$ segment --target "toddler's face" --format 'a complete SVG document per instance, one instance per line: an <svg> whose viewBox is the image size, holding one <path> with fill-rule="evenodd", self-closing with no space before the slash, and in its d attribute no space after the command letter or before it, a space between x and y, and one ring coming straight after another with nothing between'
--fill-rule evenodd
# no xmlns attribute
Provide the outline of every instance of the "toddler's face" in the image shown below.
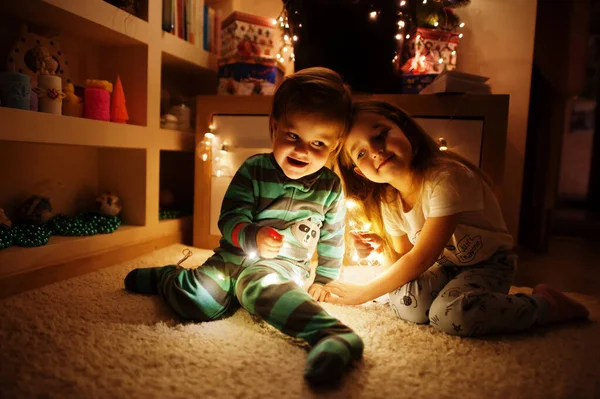
<svg viewBox="0 0 600 399"><path fill-rule="evenodd" d="M325 165L331 152L337 145L339 126L310 116L302 115L293 115L288 118L287 123L281 122L273 122L273 151L275 159L287 177L291 179L298 179L316 172Z"/></svg>
<svg viewBox="0 0 600 399"><path fill-rule="evenodd" d="M344 146L357 168L367 179L377 183L390 183L396 178L401 177L405 174L410 172L410 167L412 160L412 147L402 130L394 123L381 115L370 113L361 113L357 119L349 134Z"/></svg>

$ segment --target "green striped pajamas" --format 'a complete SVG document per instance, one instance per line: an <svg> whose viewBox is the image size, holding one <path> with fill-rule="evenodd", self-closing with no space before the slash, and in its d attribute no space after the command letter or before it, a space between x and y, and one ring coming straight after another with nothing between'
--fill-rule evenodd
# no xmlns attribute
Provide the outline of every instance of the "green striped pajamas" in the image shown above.
<svg viewBox="0 0 600 399"><path fill-rule="evenodd" d="M252 314L258 316L285 334L307 340L314 348L308 356L306 378L315 382L340 377L343 368L352 360L362 357L363 342L351 329L329 314L302 288L310 273L310 262L316 249L318 256L315 283L325 284L339 276L344 251L343 244L345 209L343 193L338 175L325 168L309 176L296 180L287 178L276 162L272 154L260 154L247 159L233 178L224 198L218 224L223 236L216 251L200 268L188 269L172 266L151 269L151 285L177 314L186 319L204 321L217 319L238 304ZM256 255L256 233L263 226L271 226L284 236L281 251L275 259L262 259Z"/></svg>

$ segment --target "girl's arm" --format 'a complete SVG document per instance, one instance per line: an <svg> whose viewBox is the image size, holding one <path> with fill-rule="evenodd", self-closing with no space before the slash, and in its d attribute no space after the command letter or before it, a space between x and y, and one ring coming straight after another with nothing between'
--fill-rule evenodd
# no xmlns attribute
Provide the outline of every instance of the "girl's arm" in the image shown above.
<svg viewBox="0 0 600 399"><path fill-rule="evenodd" d="M418 277L434 264L449 241L457 225L458 219L458 214L427 219L419 235L416 245L404 255L373 280L363 286L338 282L332 282L326 286L326 290L338 296L338 298L332 297L328 298L329 302L344 304L360 304L375 299L396 289Z"/></svg>

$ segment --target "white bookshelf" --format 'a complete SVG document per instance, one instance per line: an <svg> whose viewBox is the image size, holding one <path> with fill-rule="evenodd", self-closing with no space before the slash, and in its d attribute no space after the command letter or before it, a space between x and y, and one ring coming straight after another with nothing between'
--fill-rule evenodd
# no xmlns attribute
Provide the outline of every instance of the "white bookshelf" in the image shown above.
<svg viewBox="0 0 600 399"><path fill-rule="evenodd" d="M0 107L0 162L0 179L10 182L0 190L0 206L13 218L17 199L34 190L40 181L57 180L63 187L56 191L57 211L79 211L69 198L79 194L83 186L89 191L113 188L124 201L123 224L113 234L84 237L52 237L47 245L31 248L11 247L0 250L0 297L77 274L109 265L119 260L136 256L172 242L191 241L191 217L159 221L159 195L161 180L166 181L165 173L177 173L177 156L163 157L165 152L181 153L182 165L188 165L195 149L195 139L192 127L186 132L160 128L161 87L180 89L188 95L207 94L216 86L216 56L161 29L162 13L162 0L142 0L144 10L141 19L100 0L21 0L0 2L0 51L9 51L9 37L16 37L21 23L59 33L60 43L69 58L70 73L73 83L82 87L87 79L105 79L114 83L118 73L123 83L130 119L128 124L122 124ZM169 158L168 172L162 171L162 158ZM27 279L41 270L46 270L28 284ZM73 165L60 166L65 159L72 160ZM196 87L203 88L197 93L193 92Z"/></svg>

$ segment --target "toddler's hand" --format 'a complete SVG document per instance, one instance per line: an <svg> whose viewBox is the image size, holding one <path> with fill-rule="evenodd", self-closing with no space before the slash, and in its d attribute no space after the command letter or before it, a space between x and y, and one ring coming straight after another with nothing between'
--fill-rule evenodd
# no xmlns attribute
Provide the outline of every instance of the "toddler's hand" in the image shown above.
<svg viewBox="0 0 600 399"><path fill-rule="evenodd" d="M256 241L257 249L259 256L266 259L270 259L275 258L278 254L283 243L283 236L277 232L273 227L266 226L259 229L256 237Z"/></svg>
<svg viewBox="0 0 600 399"><path fill-rule="evenodd" d="M363 259L367 257L374 251L379 252L383 247L383 239L378 235L368 231L364 231L356 230L350 232L353 242L355 248L359 257L359 258Z"/></svg>
<svg viewBox="0 0 600 399"><path fill-rule="evenodd" d="M314 300L321 302L325 301L325 298L328 293L328 292L324 290L324 286L316 283L311 285L308 289L309 296L310 294Z"/></svg>

